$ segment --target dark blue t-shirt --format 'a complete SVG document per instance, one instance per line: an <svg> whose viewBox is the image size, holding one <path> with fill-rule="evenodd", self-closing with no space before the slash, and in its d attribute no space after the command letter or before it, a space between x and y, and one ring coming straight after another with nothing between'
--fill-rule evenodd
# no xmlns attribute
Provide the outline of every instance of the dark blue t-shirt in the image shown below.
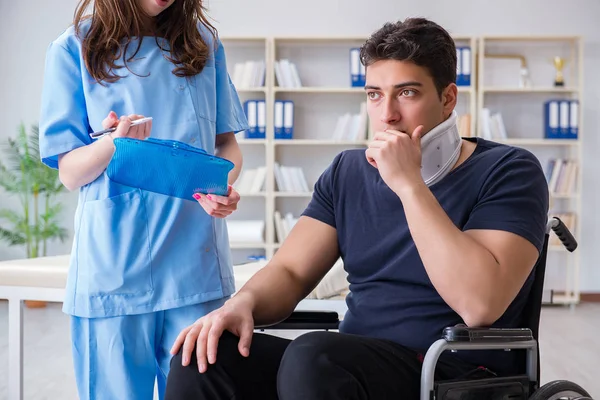
<svg viewBox="0 0 600 400"><path fill-rule="evenodd" d="M340 250L350 285L350 293L347 297L348 310L339 331L391 340L423 353L436 340L440 338L444 328L465 322L444 301L433 286L425 270L410 233L400 199L381 178L377 170L365 160L364 148L340 152L315 184L313 197L303 214L321 221L336 228ZM519 235L533 243L540 252L543 245L549 204L549 194L544 172L537 158L527 150L500 144L479 138L467 138L477 144L475 151L467 160L430 189L451 220L462 230L475 229L505 230ZM476 365L483 365L502 374L513 368L515 361L511 353L500 350L489 351L458 352L457 356ZM499 327L521 327L521 315L532 281L531 276L506 312L493 326Z"/></svg>

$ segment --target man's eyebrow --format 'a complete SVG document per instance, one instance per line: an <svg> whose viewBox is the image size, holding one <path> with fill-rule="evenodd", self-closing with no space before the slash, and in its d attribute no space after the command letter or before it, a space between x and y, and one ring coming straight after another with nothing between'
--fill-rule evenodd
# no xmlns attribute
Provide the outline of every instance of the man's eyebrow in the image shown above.
<svg viewBox="0 0 600 400"><path fill-rule="evenodd" d="M410 86L416 86L423 87L422 83L421 83L417 81L407 81L409 82L404 82L393 85L395 89L399 89ZM377 86L371 85L367 85L363 88L366 90L370 90L368 89L375 90L381 90L381 88Z"/></svg>

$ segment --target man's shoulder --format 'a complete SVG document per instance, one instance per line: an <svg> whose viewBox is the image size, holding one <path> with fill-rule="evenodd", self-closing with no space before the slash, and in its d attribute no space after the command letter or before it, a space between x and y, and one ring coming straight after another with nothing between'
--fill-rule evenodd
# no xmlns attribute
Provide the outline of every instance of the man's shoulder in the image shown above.
<svg viewBox="0 0 600 400"><path fill-rule="evenodd" d="M531 151L524 148L503 143L493 141L481 138L474 138L479 149L481 149L480 154L493 158L501 159L502 161L506 161L516 159L527 159L539 163L538 159Z"/></svg>
<svg viewBox="0 0 600 400"><path fill-rule="evenodd" d="M472 157L474 162L468 163L471 168L479 174L487 170L490 175L499 172L503 173L507 171L515 170L519 170L523 173L543 176L543 169L539 160L535 154L527 149L520 147L492 141L481 138L473 138L469 140L474 142L478 145Z"/></svg>

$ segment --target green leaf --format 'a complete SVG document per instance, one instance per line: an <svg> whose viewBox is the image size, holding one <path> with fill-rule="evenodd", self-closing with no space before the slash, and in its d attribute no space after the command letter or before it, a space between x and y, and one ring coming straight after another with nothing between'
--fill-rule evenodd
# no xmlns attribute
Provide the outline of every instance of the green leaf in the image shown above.
<svg viewBox="0 0 600 400"><path fill-rule="evenodd" d="M20 178L16 173L5 168L4 166L0 165L0 185L6 192L11 193L20 193L22 186L22 182Z"/></svg>
<svg viewBox="0 0 600 400"><path fill-rule="evenodd" d="M0 228L0 239L7 241L10 246L22 245L26 244L26 241L25 236L19 233L12 232L1 227Z"/></svg>
<svg viewBox="0 0 600 400"><path fill-rule="evenodd" d="M63 243L68 237L68 233L65 228L61 227L54 223L44 226L44 229L38 232L37 232L39 240L54 239L58 239Z"/></svg>
<svg viewBox="0 0 600 400"><path fill-rule="evenodd" d="M10 222L15 225L23 224L24 220L23 216L12 210L4 209L0 211L0 219L6 220Z"/></svg>

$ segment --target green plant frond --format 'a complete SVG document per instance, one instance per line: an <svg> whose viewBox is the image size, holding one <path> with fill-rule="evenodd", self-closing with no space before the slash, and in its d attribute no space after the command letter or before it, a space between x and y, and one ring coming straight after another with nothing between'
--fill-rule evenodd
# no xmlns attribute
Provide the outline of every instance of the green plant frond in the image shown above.
<svg viewBox="0 0 600 400"><path fill-rule="evenodd" d="M66 229L54 223L46 225L43 229L35 231L34 235L41 241L49 239L57 239L63 242L68 239L68 233Z"/></svg>
<svg viewBox="0 0 600 400"><path fill-rule="evenodd" d="M30 154L29 142L28 137L25 126L22 122L19 126L18 134L17 138L18 138L19 147L23 150L23 155L27 158L29 158Z"/></svg>
<svg viewBox="0 0 600 400"><path fill-rule="evenodd" d="M46 222L52 221L53 220L58 217L61 212L64 206L60 203L56 203L48 206L44 213L43 213L39 216Z"/></svg>
<svg viewBox="0 0 600 400"><path fill-rule="evenodd" d="M66 188L60 180L60 179L57 178L55 184L52 189L51 193L55 194L58 193L65 192L66 190Z"/></svg>
<svg viewBox="0 0 600 400"><path fill-rule="evenodd" d="M26 236L20 233L12 232L1 227L0 228L0 239L1 239L7 242L11 246L23 245L26 244Z"/></svg>
<svg viewBox="0 0 600 400"><path fill-rule="evenodd" d="M7 193L18 196L20 201L21 209L17 211L4 210L0 211L0 220L10 225L0 228L0 240L6 241L11 245L20 245L26 247L27 256L34 256L40 253L42 244L45 253L46 241L57 238L63 242L68 236L67 230L61 227L59 216L63 206L60 202L55 202L53 198L56 194L67 190L60 181L58 171L47 166L41 162L39 150L40 146L38 125L31 125L29 133L22 122L18 128L16 137L7 139L0 147L3 153L0 157L0 186Z"/></svg>
<svg viewBox="0 0 600 400"><path fill-rule="evenodd" d="M31 129L31 133L29 135L29 141L30 157L37 162L40 162L40 158L39 135L39 130L37 125L33 125Z"/></svg>
<svg viewBox="0 0 600 400"><path fill-rule="evenodd" d="M4 210L0 210L0 219L2 219L8 221L16 226L23 225L24 225L25 222L23 216L15 211L6 209L2 209Z"/></svg>
<svg viewBox="0 0 600 400"><path fill-rule="evenodd" d="M0 187L4 188L6 192L13 193L17 193L21 190L23 183L20 178L14 171L9 170L0 164Z"/></svg>
<svg viewBox="0 0 600 400"><path fill-rule="evenodd" d="M39 188L40 192L51 194L59 193L64 191L65 189L61 182L60 182L58 170L52 169L41 163L39 163L39 168L36 174L36 181L39 182Z"/></svg>
<svg viewBox="0 0 600 400"><path fill-rule="evenodd" d="M6 157L2 157L6 160L6 168L10 170L17 171L21 171L22 167L25 162L24 155L19 145L18 140L13 139L9 138L4 146L4 152L6 155Z"/></svg>

